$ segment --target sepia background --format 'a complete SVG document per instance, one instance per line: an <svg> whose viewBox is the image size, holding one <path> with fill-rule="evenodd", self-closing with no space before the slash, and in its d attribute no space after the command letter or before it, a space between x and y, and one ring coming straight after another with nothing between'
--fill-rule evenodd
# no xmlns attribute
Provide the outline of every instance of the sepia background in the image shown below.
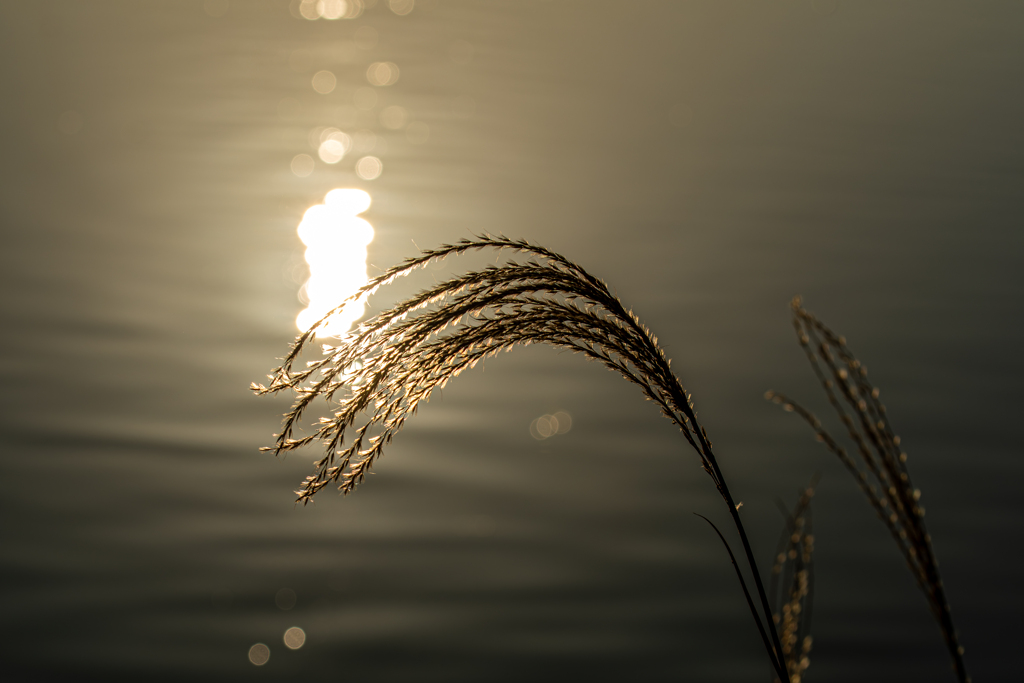
<svg viewBox="0 0 1024 683"><path fill-rule="evenodd" d="M38 1L0 4L0 669L5 680L286 680L327 676L359 681L769 681L769 668L724 550L695 511L727 525L721 499L678 433L633 387L594 363L548 348L518 349L458 378L418 412L355 496L321 493L315 506L295 507L292 492L311 467L313 451L278 460L266 453L289 399L255 398L247 385L264 380L296 333L307 271L296 225L332 188L359 187L372 195L367 272L372 275L421 249L486 231L529 239L561 252L603 279L659 338L696 403L767 572L783 522L775 501L790 504L815 473L823 475L815 501L816 572L810 681L953 681L938 629L898 553L848 475L799 422L762 398L766 389L785 391L824 416L829 412L791 330L787 305L794 295L840 333L869 368L910 457L973 679L990 683L1019 677L1024 523L1020 437L1024 276L1024 6L1010 2L787 0L666 2L522 0L516 2L211 0ZM380 292L377 306L488 259L469 257ZM540 439L535 420L558 411L572 417L571 430ZM334 163L323 143L338 132L346 153ZM283 642L292 627L302 629L301 648ZM258 667L249 657L256 643L270 654Z"/></svg>

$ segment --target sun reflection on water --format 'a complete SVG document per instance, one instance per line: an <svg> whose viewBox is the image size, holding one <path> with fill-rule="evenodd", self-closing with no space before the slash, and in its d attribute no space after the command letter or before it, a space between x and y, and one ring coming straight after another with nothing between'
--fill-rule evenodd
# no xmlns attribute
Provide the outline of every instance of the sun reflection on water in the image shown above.
<svg viewBox="0 0 1024 683"><path fill-rule="evenodd" d="M322 161L329 164L334 164L341 160L352 147L352 140L350 136L336 128L325 128L321 133L319 137L318 154Z"/></svg>
<svg viewBox="0 0 1024 683"><path fill-rule="evenodd" d="M297 316L296 323L299 329L304 331L334 308L343 302L367 282L366 263L368 245L373 239L374 231L369 222L358 216L368 209L371 203L371 196L363 190L347 188L330 190L325 197L325 202L308 208L298 228L298 235L306 246L305 258L311 274L301 291L309 305ZM363 300L350 303L324 327L318 330L318 336L337 336L346 333L354 322L363 315L365 308Z"/></svg>
<svg viewBox="0 0 1024 683"><path fill-rule="evenodd" d="M291 7L293 16L304 18L311 21L315 21L322 18L327 20L350 19L356 18L361 15L364 9L364 2L360 0L293 0Z"/></svg>
<svg viewBox="0 0 1024 683"><path fill-rule="evenodd" d="M391 99L401 94L391 87L400 81L400 67L384 53L379 56L366 52L382 47L378 26L337 23L328 44L311 40L282 55L299 83L324 97L305 98L287 97L278 102L277 112L281 120L292 124L285 140L291 145L301 141L300 124L307 122L308 149L303 153L294 148L290 166L294 177L322 179L330 174L354 174L358 182L373 182L382 177L389 146L422 145L431 140L431 130L421 112L414 112ZM296 318L298 328L305 331L366 284L367 245L374 237L373 227L359 215L370 207L370 195L358 189L336 189L328 193L323 203L308 208L297 230L306 248L304 255L310 274L297 296L306 307ZM369 10L386 9L399 17L412 13L416 0L289 0L291 16L309 22L357 19ZM363 301L347 303L346 308L316 333L322 337L345 335L366 310ZM451 56L456 63L467 63L473 58L473 45L463 40L452 43ZM476 102L466 96L454 106L464 119L472 116ZM362 65L343 69L339 65Z"/></svg>

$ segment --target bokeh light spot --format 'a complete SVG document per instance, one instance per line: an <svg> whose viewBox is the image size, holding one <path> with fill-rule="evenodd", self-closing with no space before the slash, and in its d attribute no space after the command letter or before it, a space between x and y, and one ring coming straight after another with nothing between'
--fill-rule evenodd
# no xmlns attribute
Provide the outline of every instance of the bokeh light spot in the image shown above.
<svg viewBox="0 0 1024 683"><path fill-rule="evenodd" d="M283 638L284 644L290 649L295 650L301 648L305 643L306 635L303 629L299 627L290 627L285 632Z"/></svg>
<svg viewBox="0 0 1024 683"><path fill-rule="evenodd" d="M261 643L256 643L249 649L248 656L250 662L257 666L263 666L269 661L270 655L269 647Z"/></svg>
<svg viewBox="0 0 1024 683"><path fill-rule="evenodd" d="M307 135L307 141L311 149L318 150L321 144L326 137L325 132L332 130L337 130L324 126L320 126L310 130Z"/></svg>
<svg viewBox="0 0 1024 683"><path fill-rule="evenodd" d="M407 15L412 12L414 8L415 0L388 0L388 4L392 12L401 16Z"/></svg>
<svg viewBox="0 0 1024 683"><path fill-rule="evenodd" d="M346 151L351 148L351 138L339 129L334 127L325 127L320 129L318 141L320 143L333 139L340 141L345 145Z"/></svg>
<svg viewBox="0 0 1024 683"><path fill-rule="evenodd" d="M373 156L365 156L357 161L355 169L358 176L365 180L373 180L377 178L381 175L383 167L381 160Z"/></svg>
<svg viewBox="0 0 1024 683"><path fill-rule="evenodd" d="M318 154L322 161L329 164L334 164L339 162L352 147L352 139L345 133L335 128L327 128L321 134L318 149Z"/></svg>
<svg viewBox="0 0 1024 683"><path fill-rule="evenodd" d="M363 0L348 0L348 7L344 19L353 19L361 16L365 8L366 4ZM377 0L373 0L369 3L372 5Z"/></svg>
<svg viewBox="0 0 1024 683"><path fill-rule="evenodd" d="M322 161L329 164L333 164L337 163L343 158L346 151L343 144L339 140L330 139L321 144L318 154Z"/></svg>
<svg viewBox="0 0 1024 683"><path fill-rule="evenodd" d="M572 418L566 411L560 411L555 413L541 416L532 421L529 430L532 437L538 440L544 440L558 434L564 434L571 430L572 426Z"/></svg>
<svg viewBox="0 0 1024 683"><path fill-rule="evenodd" d="M275 603L279 609L286 611L291 610L295 605L297 601L296 593L291 588L282 588L275 594Z"/></svg>
<svg viewBox="0 0 1024 683"><path fill-rule="evenodd" d="M317 8L322 18L329 20L338 20L345 16L348 10L348 3L344 0L319 0Z"/></svg>
<svg viewBox="0 0 1024 683"><path fill-rule="evenodd" d="M374 62L367 69L366 76L369 83L376 86L389 86L394 84L399 79L399 70L396 64L392 62Z"/></svg>
<svg viewBox="0 0 1024 683"><path fill-rule="evenodd" d="M403 107L396 105L392 105L383 109L380 115L381 124L387 129L398 130L404 128L409 117L408 111Z"/></svg>
<svg viewBox="0 0 1024 683"><path fill-rule="evenodd" d="M314 160L308 154L299 154L292 159L291 168L293 174L299 177L307 177L314 171Z"/></svg>
<svg viewBox="0 0 1024 683"><path fill-rule="evenodd" d="M321 17L321 11L320 2L317 0L302 0L299 6L299 13L304 18L311 21L315 21Z"/></svg>
<svg viewBox="0 0 1024 683"><path fill-rule="evenodd" d="M314 90L320 94L328 94L334 90L338 81L332 71L322 70L313 75L312 82L312 86Z"/></svg>
<svg viewBox="0 0 1024 683"><path fill-rule="evenodd" d="M358 17L363 13L365 6L363 0L318 0L317 5L317 10L322 18L330 20L347 19L353 19Z"/></svg>

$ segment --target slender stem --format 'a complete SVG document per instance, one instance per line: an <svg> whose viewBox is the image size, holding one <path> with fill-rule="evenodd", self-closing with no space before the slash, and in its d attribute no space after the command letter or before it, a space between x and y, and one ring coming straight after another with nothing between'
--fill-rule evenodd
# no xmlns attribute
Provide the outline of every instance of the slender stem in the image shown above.
<svg viewBox="0 0 1024 683"><path fill-rule="evenodd" d="M789 683L790 678L785 667L781 644L776 631L772 617L772 613L763 584L760 577L750 544L735 504L723 480L722 485L722 492L730 509L730 513L740 537L750 570L753 576L758 594L775 650L778 669L780 673L781 680L785 683Z"/></svg>
<svg viewBox="0 0 1024 683"><path fill-rule="evenodd" d="M772 646L768 653L782 683L790 683L789 673L786 667L782 647L776 631L769 601L754 558L752 550L736 505L712 450L712 446L699 422L685 392L678 380L673 390L675 402L688 420L676 420L681 429L694 435L699 443L698 451L701 456L705 469L712 478L729 509L730 514L743 546L745 556L756 587L767 629L771 637ZM760 629L760 619L758 625Z"/></svg>
<svg viewBox="0 0 1024 683"><path fill-rule="evenodd" d="M966 670L962 650L944 591L943 585L936 575L936 583L934 591L934 602L938 603L937 618L953 662L953 667L959 681L963 683L970 683L971 679Z"/></svg>
<svg viewBox="0 0 1024 683"><path fill-rule="evenodd" d="M762 609L772 641L774 649L773 663L783 683L789 683L790 679L785 664L781 645L775 628L771 609L745 529L739 516L739 512L726 483L710 445L702 429L697 428L696 433L707 459L714 469L713 475L718 488L726 503L741 541L749 567L754 579L756 589L761 602Z"/></svg>
<svg viewBox="0 0 1024 683"><path fill-rule="evenodd" d="M705 520L713 529L719 537L726 549L738 578L742 590L758 629L764 645L767 651L772 654L772 646L769 641L768 636L759 616L744 579L742 573L730 546L717 526L706 517L697 513L693 513L697 516ZM773 666L781 677L781 670L777 661L772 656Z"/></svg>

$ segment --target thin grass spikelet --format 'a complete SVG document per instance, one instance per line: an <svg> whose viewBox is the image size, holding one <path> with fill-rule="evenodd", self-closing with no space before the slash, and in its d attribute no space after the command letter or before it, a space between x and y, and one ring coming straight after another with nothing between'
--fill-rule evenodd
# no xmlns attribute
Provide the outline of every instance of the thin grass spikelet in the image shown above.
<svg viewBox="0 0 1024 683"><path fill-rule="evenodd" d="M837 456L850 473L893 539L919 586L927 598L931 610L940 627L958 679L966 683L969 679L963 660L963 651L954 625L929 534L925 525L920 490L914 487L907 466L908 457L892 427L885 405L880 401L880 390L869 382L867 368L850 351L845 338L833 332L803 307L798 296L792 301L793 323L797 337L830 404L843 425L853 447L849 451L831 435L815 415L792 399L778 392L768 391L764 398L803 418L814 431L816 439Z"/></svg>

